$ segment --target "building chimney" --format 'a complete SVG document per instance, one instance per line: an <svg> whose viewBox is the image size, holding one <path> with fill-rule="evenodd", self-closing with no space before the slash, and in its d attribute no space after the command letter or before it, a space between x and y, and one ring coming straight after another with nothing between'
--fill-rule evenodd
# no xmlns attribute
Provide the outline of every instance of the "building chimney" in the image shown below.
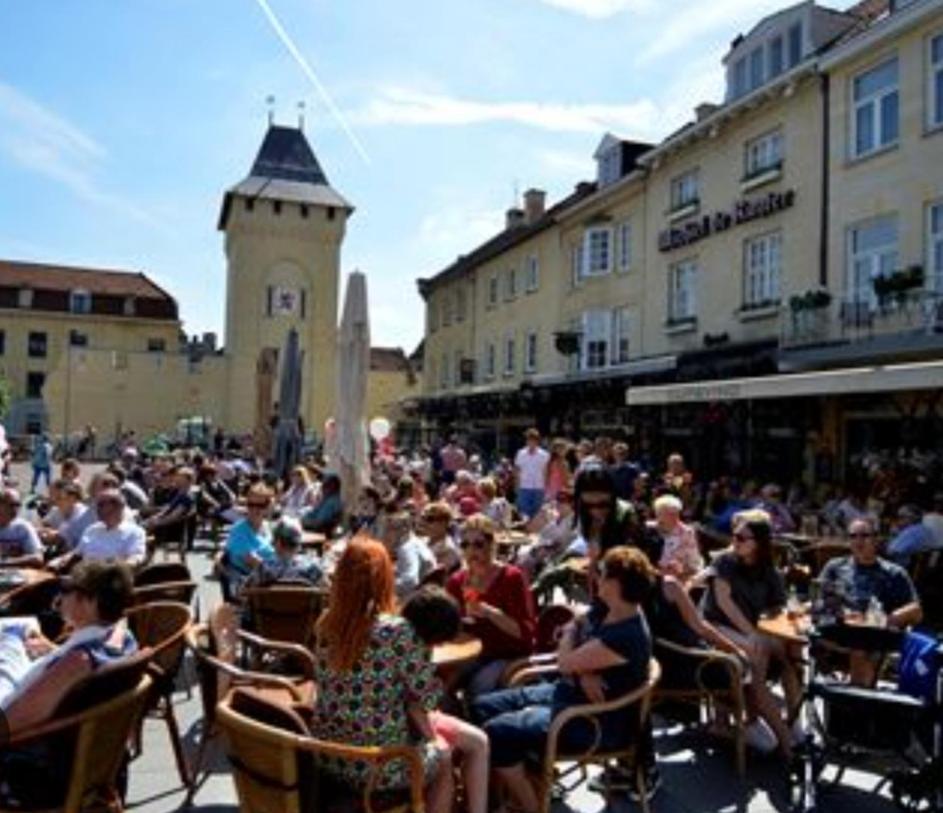
<svg viewBox="0 0 943 813"><path fill-rule="evenodd" d="M506 229L509 230L525 225L525 214L523 210L516 207L512 207L506 211Z"/></svg>
<svg viewBox="0 0 943 813"><path fill-rule="evenodd" d="M543 190L532 188L525 191L523 198L524 202L525 221L527 225L533 224L544 215L546 194Z"/></svg>
<svg viewBox="0 0 943 813"><path fill-rule="evenodd" d="M696 106L695 110L697 122L700 122L715 112L719 109L719 105L713 103L705 102Z"/></svg>

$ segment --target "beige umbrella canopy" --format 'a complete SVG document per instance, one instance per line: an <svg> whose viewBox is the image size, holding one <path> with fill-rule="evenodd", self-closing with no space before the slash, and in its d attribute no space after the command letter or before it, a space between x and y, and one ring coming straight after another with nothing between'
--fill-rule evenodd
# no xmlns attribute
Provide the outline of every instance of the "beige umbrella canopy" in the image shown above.
<svg viewBox="0 0 943 813"><path fill-rule="evenodd" d="M342 483L341 495L345 513L354 509L359 491L369 480L368 446L364 416L370 349L370 341L366 278L363 273L355 271L349 275L338 337L338 380L335 417L336 423L336 467Z"/></svg>

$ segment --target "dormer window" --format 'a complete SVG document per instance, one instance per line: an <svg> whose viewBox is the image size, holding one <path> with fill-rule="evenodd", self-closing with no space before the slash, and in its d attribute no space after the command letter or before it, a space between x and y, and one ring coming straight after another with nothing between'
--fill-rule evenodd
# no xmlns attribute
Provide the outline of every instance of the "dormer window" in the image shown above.
<svg viewBox="0 0 943 813"><path fill-rule="evenodd" d="M768 64L770 78L777 76L783 72L784 64L784 58L783 37L777 34L769 43Z"/></svg>
<svg viewBox="0 0 943 813"><path fill-rule="evenodd" d="M125 316L134 316L136 312L136 304L134 296L130 296L125 298L123 305L123 312Z"/></svg>
<svg viewBox="0 0 943 813"><path fill-rule="evenodd" d="M788 29L788 44L789 68L793 67L801 61L802 53L802 26L801 22L797 22Z"/></svg>
<svg viewBox="0 0 943 813"><path fill-rule="evenodd" d="M735 99L753 91L799 64L805 51L803 22L799 19L791 24L786 20L770 27L763 26L760 31L736 42L729 57L728 70L728 99Z"/></svg>
<svg viewBox="0 0 943 813"><path fill-rule="evenodd" d="M30 288L21 288L18 292L18 307L26 309L31 308L33 303L33 290Z"/></svg>
<svg viewBox="0 0 943 813"><path fill-rule="evenodd" d="M620 166L621 150L617 144L603 153L597 160L597 180L600 187L607 186L619 180L621 167Z"/></svg>
<svg viewBox="0 0 943 813"><path fill-rule="evenodd" d="M71 290L70 297L70 312L74 314L87 314L91 312L91 294L86 290Z"/></svg>

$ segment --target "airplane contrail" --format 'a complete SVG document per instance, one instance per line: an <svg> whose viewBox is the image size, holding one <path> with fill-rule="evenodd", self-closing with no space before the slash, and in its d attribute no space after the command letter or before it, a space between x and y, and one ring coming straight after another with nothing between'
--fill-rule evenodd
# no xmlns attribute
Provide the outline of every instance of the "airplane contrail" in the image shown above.
<svg viewBox="0 0 943 813"><path fill-rule="evenodd" d="M284 46L313 85L332 115L343 130L354 147L365 163L370 164L370 159L365 148L347 122L342 113L333 100L328 91L297 47L271 8L267 0L256 0L257 4L263 12L274 31Z"/></svg>

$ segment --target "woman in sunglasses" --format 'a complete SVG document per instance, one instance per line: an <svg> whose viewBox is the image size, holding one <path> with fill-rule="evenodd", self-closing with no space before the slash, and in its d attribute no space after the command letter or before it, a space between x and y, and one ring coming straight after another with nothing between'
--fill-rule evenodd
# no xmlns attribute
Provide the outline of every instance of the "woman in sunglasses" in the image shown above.
<svg viewBox="0 0 943 813"><path fill-rule="evenodd" d="M468 620L470 632L482 640L482 654L464 677L467 692L472 696L495 689L508 662L512 659L530 654L533 644L536 622L532 598L526 578L518 567L495 561L495 525L489 518L477 513L469 518L462 529L460 544L465 566L448 580L447 590L459 603L464 617Z"/></svg>
<svg viewBox="0 0 943 813"><path fill-rule="evenodd" d="M228 595L235 595L248 575L265 560L274 560L276 556L269 527L268 518L273 500L273 493L269 488L261 484L256 484L249 489L246 499L246 517L231 527L218 567L221 579L225 580Z"/></svg>
<svg viewBox="0 0 943 813"><path fill-rule="evenodd" d="M727 638L744 649L749 658L752 676L747 698L754 716L757 712L772 729L782 753L791 758L792 737L766 682L770 661L778 661L782 667L782 681L788 709L796 708L800 698L800 683L785 643L759 633L757 623L761 615L775 612L786 604L786 593L783 579L773 561L771 521L767 512L754 509L737 513L733 519L732 547L718 556L710 566L710 584L704 600L704 616Z"/></svg>

